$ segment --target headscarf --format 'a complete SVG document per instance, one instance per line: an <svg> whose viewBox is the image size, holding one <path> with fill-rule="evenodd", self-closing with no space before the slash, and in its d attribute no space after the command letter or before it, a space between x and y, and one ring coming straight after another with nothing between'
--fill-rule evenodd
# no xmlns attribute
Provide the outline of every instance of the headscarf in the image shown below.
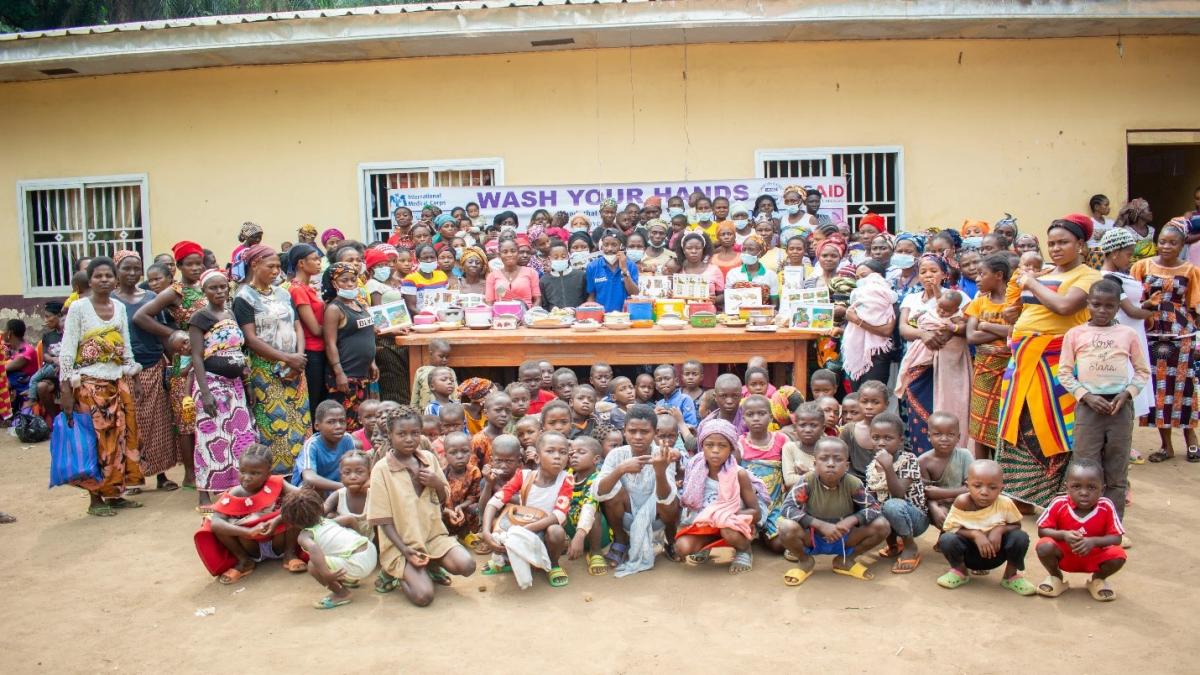
<svg viewBox="0 0 1200 675"><path fill-rule="evenodd" d="M511 218L514 222L519 222L516 214L511 211L504 211L497 214L493 219L493 226L500 227L503 222L504 221Z"/></svg>
<svg viewBox="0 0 1200 675"><path fill-rule="evenodd" d="M949 276L950 272L950 267L946 259L941 255L933 253L922 254L917 260L918 269L921 263L929 261L935 262L944 275Z"/></svg>
<svg viewBox="0 0 1200 675"><path fill-rule="evenodd" d="M1118 220L1124 223L1131 223L1135 222L1143 215L1150 211L1150 207L1147 201L1142 198L1135 198L1128 201L1120 210L1118 214Z"/></svg>
<svg viewBox="0 0 1200 675"><path fill-rule="evenodd" d="M449 214L443 213L435 217L433 221L434 228L439 228L443 225L450 222L455 222L455 218Z"/></svg>
<svg viewBox="0 0 1200 675"><path fill-rule="evenodd" d="M645 207L649 207L653 206L657 207L661 209L662 199L658 196L652 196L645 199L644 204Z"/></svg>
<svg viewBox="0 0 1200 675"><path fill-rule="evenodd" d="M570 237L571 233L567 230L561 227L550 227L545 230L546 235L551 238L556 238L565 243Z"/></svg>
<svg viewBox="0 0 1200 675"><path fill-rule="evenodd" d="M264 244L259 244L247 248L242 251L241 256L246 265L247 270L251 267L254 262L277 254L274 248Z"/></svg>
<svg viewBox="0 0 1200 675"><path fill-rule="evenodd" d="M389 259L388 253L382 250L381 247L367 249L364 255L364 262L366 270L370 270L380 265L387 264Z"/></svg>
<svg viewBox="0 0 1200 675"><path fill-rule="evenodd" d="M465 265L468 259L473 257L479 259L483 266L483 270L486 275L488 270L487 265L487 255L483 250L477 246L471 246L463 249L459 262L460 266L465 270Z"/></svg>
<svg viewBox="0 0 1200 675"><path fill-rule="evenodd" d="M752 209L744 202L739 201L733 203L730 207L728 215L731 220L735 214L742 213L746 214L748 219L752 212Z"/></svg>
<svg viewBox="0 0 1200 675"><path fill-rule="evenodd" d="M306 243L296 243L287 253L287 275L290 276L294 275L299 262L313 253L320 255L320 251L313 245Z"/></svg>
<svg viewBox="0 0 1200 675"><path fill-rule="evenodd" d="M114 266L119 267L122 260L131 257L141 260L140 254L135 251L128 249L122 249L113 254L113 258Z"/></svg>
<svg viewBox="0 0 1200 675"><path fill-rule="evenodd" d="M716 237L724 231L729 231L736 234L736 225L730 220L725 220L717 223L714 230L714 241Z"/></svg>
<svg viewBox="0 0 1200 675"><path fill-rule="evenodd" d="M770 397L770 407L772 418L777 426L782 427L792 424L791 412L804 402L804 397L796 388L790 385L786 385L777 389L775 393Z"/></svg>
<svg viewBox="0 0 1200 675"><path fill-rule="evenodd" d="M589 251L593 251L595 247L589 233L585 231L576 231L569 236L567 244L569 251L572 244L577 241L582 241L587 244Z"/></svg>
<svg viewBox="0 0 1200 675"><path fill-rule="evenodd" d="M1036 249L1040 251L1040 242L1038 238L1034 235L1026 233L1022 233L1017 235L1013 243L1014 250L1018 243L1025 239L1032 240L1036 248Z"/></svg>
<svg viewBox="0 0 1200 675"><path fill-rule="evenodd" d="M754 233L747 236L743 239L743 249L746 242L747 243L753 241L759 244L761 252L764 254L768 247L764 239L756 233Z"/></svg>
<svg viewBox="0 0 1200 675"><path fill-rule="evenodd" d="M181 262L187 257L191 255L198 255L203 257L203 248L198 244L194 242L185 240L177 243L172 247L173 256L177 264Z"/></svg>
<svg viewBox="0 0 1200 675"><path fill-rule="evenodd" d="M938 232L936 236L948 239L950 240L955 250L961 249L963 239L961 234L957 230L949 229L943 229Z"/></svg>
<svg viewBox="0 0 1200 675"><path fill-rule="evenodd" d="M526 234L527 238L531 242L546 234L546 227L540 224L528 225Z"/></svg>
<svg viewBox="0 0 1200 675"><path fill-rule="evenodd" d="M262 227L255 223L247 221L242 224L238 237L238 242L244 242L257 235L261 235L263 231Z"/></svg>
<svg viewBox="0 0 1200 675"><path fill-rule="evenodd" d="M461 400L465 402L476 403L481 402L493 388L493 382L487 379L478 377L472 377L464 381L457 387L456 392Z"/></svg>
<svg viewBox="0 0 1200 675"><path fill-rule="evenodd" d="M312 237L314 240L317 236L317 230L315 225L309 224L303 224L298 230L298 234L303 236Z"/></svg>
<svg viewBox="0 0 1200 675"><path fill-rule="evenodd" d="M1003 218L997 220L993 227L993 230L1003 225L1011 225L1019 234L1019 229L1017 225L1017 218L1006 212Z"/></svg>
<svg viewBox="0 0 1200 675"><path fill-rule="evenodd" d="M390 258L399 256L399 250L394 246L387 243L382 243L374 247L378 250L382 252Z"/></svg>
<svg viewBox="0 0 1200 675"><path fill-rule="evenodd" d="M345 236L338 228L330 228L323 231L320 238L323 245L328 245L329 240L335 237L340 241L345 241Z"/></svg>
<svg viewBox="0 0 1200 675"><path fill-rule="evenodd" d="M1162 230L1169 228L1175 230L1185 241L1188 236L1189 226L1188 220L1182 217L1177 217L1172 219L1162 226L1159 233L1161 236Z"/></svg>
<svg viewBox="0 0 1200 675"><path fill-rule="evenodd" d="M212 268L204 271L199 278L199 287L202 288L206 285L208 281L218 277L222 278L226 278L226 276L220 269Z"/></svg>
<svg viewBox="0 0 1200 675"><path fill-rule="evenodd" d="M1071 232L1076 238L1082 241L1086 241L1090 239L1093 232L1094 224L1091 218L1087 215L1077 214L1070 214L1052 224L1051 229L1056 226Z"/></svg>
<svg viewBox="0 0 1200 675"><path fill-rule="evenodd" d="M1100 248L1103 254L1108 254L1121 249L1136 246L1137 240L1133 233L1124 228L1119 228L1113 227L1103 233L1100 242Z"/></svg>
<svg viewBox="0 0 1200 675"><path fill-rule="evenodd" d="M965 236L966 229L970 226L977 227L982 229L982 236L987 234L990 232L990 228L987 222L979 220L971 220L964 220L963 224L960 228L959 232Z"/></svg>
<svg viewBox="0 0 1200 675"><path fill-rule="evenodd" d="M605 199L601 201L599 208L602 209L608 207L615 209L619 208L616 200L610 197Z"/></svg>
<svg viewBox="0 0 1200 675"><path fill-rule="evenodd" d="M350 274L357 278L358 274L358 267L357 263L347 262L337 262L330 265L328 273L330 279L335 280L344 274Z"/></svg>
<svg viewBox="0 0 1200 675"><path fill-rule="evenodd" d="M814 249L814 255L819 258L824 248L832 246L837 250L840 258L844 258L848 245L845 238L841 233L837 233L826 236L826 238L816 243Z"/></svg>
<svg viewBox="0 0 1200 675"><path fill-rule="evenodd" d="M882 240L887 244L890 250L894 251L897 240L897 237L889 232L880 232L872 242L872 246L876 240L877 241Z"/></svg>
<svg viewBox="0 0 1200 675"><path fill-rule="evenodd" d="M911 241L916 247L918 256L924 253L926 243L924 236L909 232L903 232L896 236L895 243L896 245L904 241Z"/></svg>
<svg viewBox="0 0 1200 675"><path fill-rule="evenodd" d="M698 431L696 454L689 460L680 495L681 504L692 511L702 509L705 488L708 472L701 470L706 461L703 449L704 441L713 436L721 436L730 444L731 452L721 471L736 467L735 452L738 434L734 425L717 416L701 424Z"/></svg>
<svg viewBox="0 0 1200 675"><path fill-rule="evenodd" d="M858 224L859 229L867 225L871 226L879 232L883 233L887 231L886 223L884 218L878 214L872 212L868 212L862 216Z"/></svg>

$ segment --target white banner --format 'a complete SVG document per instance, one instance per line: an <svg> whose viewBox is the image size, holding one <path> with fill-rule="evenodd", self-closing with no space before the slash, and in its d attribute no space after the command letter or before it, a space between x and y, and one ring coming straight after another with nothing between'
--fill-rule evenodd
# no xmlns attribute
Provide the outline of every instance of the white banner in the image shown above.
<svg viewBox="0 0 1200 675"><path fill-rule="evenodd" d="M669 181L649 183L620 183L532 186L437 187L388 190L390 211L405 205L418 217L423 205L435 205L444 211L473 202L479 205L481 214L489 221L500 212L511 211L517 214L521 229L525 228L533 212L543 208L552 213L563 210L571 215L582 211L598 224L599 203L608 198L616 199L619 210L631 202L641 206L647 197L660 196L665 215L669 197L678 195L686 201L691 192L698 190L711 198L726 197L732 202L745 202L751 209L758 196L766 194L775 198L779 209L783 208L783 189L791 185L816 188L823 195L820 213L828 216L835 222L843 222L846 217L846 186L844 177L810 177L790 179L742 179L699 181Z"/></svg>

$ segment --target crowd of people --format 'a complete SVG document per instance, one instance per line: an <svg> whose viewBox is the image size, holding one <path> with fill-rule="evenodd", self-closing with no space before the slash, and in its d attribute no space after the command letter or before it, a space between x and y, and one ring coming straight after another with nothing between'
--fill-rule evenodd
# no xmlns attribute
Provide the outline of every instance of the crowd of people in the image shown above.
<svg viewBox="0 0 1200 675"><path fill-rule="evenodd" d="M476 571L476 555L487 556L483 574L513 574L523 588L541 568L554 588L569 583L562 561L583 559L588 574L624 576L653 568L657 556L704 565L715 548L732 548L731 574L751 571L756 551L793 560L784 583L799 586L813 572L815 555L834 555L833 572L865 581L874 576L861 554L892 560L891 573L909 574L923 562L918 538L932 526L949 569L937 582L949 589L1002 566L1001 584L1021 595L1057 596L1067 589L1062 572L1091 573L1088 590L1099 601L1117 597L1109 579L1125 562L1122 516L1129 501L1128 464L1174 458L1173 429L1183 430L1187 461L1200 461L1195 404L1200 286L1200 217L1194 211L1157 226L1146 201L1132 198L1111 221L1105 196L1035 232L1019 231L1014 217L925 232L890 233L882 217L868 213L851 229L821 213L819 191L794 186L746 205L697 193L625 206L603 202L597 223L584 214L535 212L526 224L507 211L485 221L474 203L450 210L397 208L388 240L364 244L307 224L277 249L263 243L263 228L246 222L227 266L197 242L181 241L149 262L134 250L80 261L71 297L44 307L45 331L37 346L27 343L22 321L7 323L0 413L90 414L102 475L74 483L90 494L89 515L104 517L143 505L134 497L153 475L158 490L195 489L203 523L195 542L204 566L223 583L235 583L271 558L329 588L317 608L339 607L376 568L375 591L401 590L417 606L432 602L435 586ZM774 304L787 283L828 291L836 324L812 343L817 366L806 392L773 380L764 359L718 367L695 362L615 369L599 362L584 371L532 360L511 371L451 369L449 342L430 342L428 362L409 383L405 328L377 327L369 308L402 301L412 314L437 309L448 291L554 310L594 302L617 312L639 291L639 276L702 275L717 306L727 289L757 287ZM1029 540L1019 522L1038 513L1036 552L1048 574L1037 586L1023 578ZM1145 458L1131 441L1134 424L1158 428L1162 444ZM165 475L182 462L182 487Z"/></svg>

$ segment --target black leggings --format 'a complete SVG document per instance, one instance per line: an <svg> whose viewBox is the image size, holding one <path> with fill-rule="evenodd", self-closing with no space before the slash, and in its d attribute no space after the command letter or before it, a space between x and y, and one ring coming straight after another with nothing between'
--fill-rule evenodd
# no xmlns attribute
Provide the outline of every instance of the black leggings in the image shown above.
<svg viewBox="0 0 1200 675"><path fill-rule="evenodd" d="M1024 561L1029 544L1029 537L1024 531L1017 529L1003 534L1000 551L995 558L983 558L974 542L966 539L956 532L942 534L938 542L940 550L952 568L963 570L990 570L995 569L1006 563L1010 563L1018 570L1024 570Z"/></svg>
<svg viewBox="0 0 1200 675"><path fill-rule="evenodd" d="M316 408L327 396L326 371L326 355L324 351L305 351L307 359L305 369L305 374L309 398L310 418L315 425L316 418Z"/></svg>

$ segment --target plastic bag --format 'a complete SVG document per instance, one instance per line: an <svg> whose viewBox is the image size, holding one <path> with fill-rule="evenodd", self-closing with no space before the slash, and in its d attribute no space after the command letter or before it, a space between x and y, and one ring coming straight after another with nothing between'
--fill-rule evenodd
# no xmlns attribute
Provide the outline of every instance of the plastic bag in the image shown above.
<svg viewBox="0 0 1200 675"><path fill-rule="evenodd" d="M14 433L21 442L30 444L45 441L50 435L50 430L44 419L40 416L27 413L19 413L14 422Z"/></svg>
<svg viewBox="0 0 1200 675"><path fill-rule="evenodd" d="M61 413L55 417L50 441L51 466L49 487L68 484L74 481L90 478L99 481L101 477L97 448L96 435L91 415L86 413L73 413L73 426L67 426L65 414Z"/></svg>

